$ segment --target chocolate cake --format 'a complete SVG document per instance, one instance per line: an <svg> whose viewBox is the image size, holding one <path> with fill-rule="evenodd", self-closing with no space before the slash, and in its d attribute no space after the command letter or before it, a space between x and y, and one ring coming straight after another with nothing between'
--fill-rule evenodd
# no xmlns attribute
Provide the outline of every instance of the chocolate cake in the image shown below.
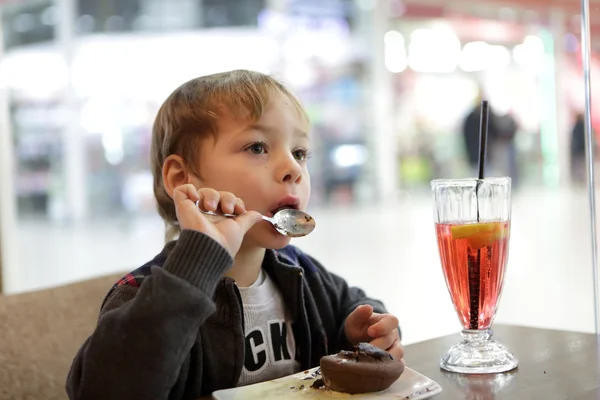
<svg viewBox="0 0 600 400"><path fill-rule="evenodd" d="M382 391L390 387L400 376L404 370L404 363L393 358L391 354L367 343L360 343L351 351L342 351L335 355L326 356L321 358L320 363L323 382L326 389L352 394Z"/></svg>

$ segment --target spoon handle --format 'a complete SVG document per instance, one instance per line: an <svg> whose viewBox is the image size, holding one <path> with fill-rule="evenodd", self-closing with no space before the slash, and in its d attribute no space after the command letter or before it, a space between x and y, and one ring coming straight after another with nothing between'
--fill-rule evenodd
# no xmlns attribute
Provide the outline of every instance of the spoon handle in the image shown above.
<svg viewBox="0 0 600 400"><path fill-rule="evenodd" d="M217 216L231 218L237 217L239 215L222 213L218 213L211 211L207 211L200 209L199 210L200 212L207 215Z"/></svg>
<svg viewBox="0 0 600 400"><path fill-rule="evenodd" d="M219 213L211 211L207 211L203 210L199 207L199 200L198 202L197 200L196 205L201 213L208 215L232 218L239 216L235 214ZM274 224L274 221L270 218L263 215L261 215L262 219L271 223Z"/></svg>

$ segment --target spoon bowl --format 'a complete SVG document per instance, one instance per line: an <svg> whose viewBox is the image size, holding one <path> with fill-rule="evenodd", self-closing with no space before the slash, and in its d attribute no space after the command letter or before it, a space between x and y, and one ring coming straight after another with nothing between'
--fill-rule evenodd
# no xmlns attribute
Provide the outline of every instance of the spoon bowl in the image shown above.
<svg viewBox="0 0 600 400"><path fill-rule="evenodd" d="M276 213L272 218L268 219L279 233L285 236L294 237L302 237L307 235L313 231L316 225L314 218L308 214L302 211L294 209L282 209ZM263 216L264 219L268 218Z"/></svg>

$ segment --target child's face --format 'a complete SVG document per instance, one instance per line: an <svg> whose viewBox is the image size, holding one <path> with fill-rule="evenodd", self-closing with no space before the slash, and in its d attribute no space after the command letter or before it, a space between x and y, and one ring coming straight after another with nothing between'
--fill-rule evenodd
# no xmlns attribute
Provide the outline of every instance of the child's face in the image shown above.
<svg viewBox="0 0 600 400"><path fill-rule="evenodd" d="M194 182L197 187L209 187L219 191L231 192L244 201L247 210L254 210L270 217L277 208L290 205L301 210L306 210L311 190L306 158L309 151L308 128L291 101L283 93L273 96L261 117L255 122L239 121L225 113L219 121L219 131L215 138L210 138L202 143L198 162L201 178L195 178ZM271 224L263 221L251 229L244 239L245 245L269 248L281 248L287 245L290 239L277 233Z"/></svg>

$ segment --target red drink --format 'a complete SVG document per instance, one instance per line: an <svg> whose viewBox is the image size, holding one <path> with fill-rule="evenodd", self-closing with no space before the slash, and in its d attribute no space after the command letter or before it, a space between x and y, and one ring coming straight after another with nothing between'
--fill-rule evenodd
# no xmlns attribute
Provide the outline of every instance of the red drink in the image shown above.
<svg viewBox="0 0 600 400"><path fill-rule="evenodd" d="M443 269L447 285L454 305L464 329L468 330L481 329L488 329L492 323L501 291L508 253L508 245L510 233L510 225L508 221L465 224L450 224L440 223L436 224L436 230L439 250Z"/></svg>

